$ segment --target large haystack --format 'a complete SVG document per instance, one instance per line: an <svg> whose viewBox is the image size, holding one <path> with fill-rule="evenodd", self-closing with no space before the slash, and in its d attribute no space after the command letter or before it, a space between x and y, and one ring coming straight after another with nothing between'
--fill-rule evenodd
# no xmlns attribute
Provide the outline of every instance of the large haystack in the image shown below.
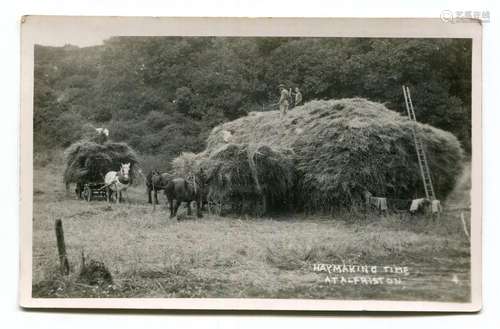
<svg viewBox="0 0 500 329"><path fill-rule="evenodd" d="M122 163L131 163L131 175L134 175L134 167L138 162L136 153L125 143L119 143L107 142L103 144L97 143L85 140L73 144L64 151L66 167L64 174L63 180L67 187L69 183L90 182L102 182L106 173L112 170L118 170Z"/></svg>
<svg viewBox="0 0 500 329"><path fill-rule="evenodd" d="M277 111L251 114L245 117L215 127L209 136L202 163L213 161L219 150L232 144L241 145L265 145L281 154L281 150L293 150L297 178L294 188L296 205L306 210L315 211L330 211L338 207L349 206L362 200L363 193L366 189L375 195L401 199L417 197L424 195L412 134L412 123L406 117L388 109L381 104L357 98L325 101L313 101L291 110L282 121ZM450 192L461 169L463 152L457 139L451 134L424 124L417 124L417 131L426 148L437 197L443 199ZM246 164L239 164L239 168L245 168ZM234 156L232 160L238 162L238 157ZM276 182L268 182L272 186Z"/></svg>

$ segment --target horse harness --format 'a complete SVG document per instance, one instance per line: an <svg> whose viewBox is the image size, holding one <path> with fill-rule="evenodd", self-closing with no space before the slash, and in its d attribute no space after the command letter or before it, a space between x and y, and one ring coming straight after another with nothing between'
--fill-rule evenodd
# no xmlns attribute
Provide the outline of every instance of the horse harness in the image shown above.
<svg viewBox="0 0 500 329"><path fill-rule="evenodd" d="M125 177L123 173L121 168L120 171L116 172L116 174L115 178L112 183L111 182L108 186L114 185L116 190L121 190L129 185L130 181L130 179L125 179Z"/></svg>

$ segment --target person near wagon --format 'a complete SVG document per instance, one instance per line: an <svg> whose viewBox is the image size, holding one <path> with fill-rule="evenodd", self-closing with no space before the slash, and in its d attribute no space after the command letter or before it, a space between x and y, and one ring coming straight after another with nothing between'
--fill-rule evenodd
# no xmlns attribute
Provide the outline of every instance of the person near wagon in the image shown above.
<svg viewBox="0 0 500 329"><path fill-rule="evenodd" d="M282 118L287 114L289 105L290 95L283 84L279 84L280 92L280 98L278 103L279 105L280 114L280 118Z"/></svg>

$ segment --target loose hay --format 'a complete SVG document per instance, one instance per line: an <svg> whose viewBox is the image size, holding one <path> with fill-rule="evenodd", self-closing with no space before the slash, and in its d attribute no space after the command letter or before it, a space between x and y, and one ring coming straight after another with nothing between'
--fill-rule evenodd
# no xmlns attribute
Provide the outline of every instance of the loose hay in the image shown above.
<svg viewBox="0 0 500 329"><path fill-rule="evenodd" d="M375 195L401 199L418 197L424 194L412 133L413 122L396 112L387 109L384 105L359 98L322 101L313 101L293 109L280 121L278 110L245 117L218 126L213 129L207 140L207 149L199 155L198 166L208 167L209 186L211 191L215 190L218 195L232 195L240 185L259 191L257 182L251 183L252 170L247 152L257 144L259 149L266 147L269 151L262 159L269 158L268 167L262 167L262 174L269 170L273 171L270 178L259 177L259 182L263 181L267 183L266 191L279 191L280 197L292 198L288 192L283 194L284 190L294 190L294 200L297 206L308 211L332 211L337 208L355 205L362 202L363 193L366 189ZM439 199L444 199L453 188L462 166L463 151L456 137L445 131L420 123L415 128L426 150L435 190ZM224 139L224 131L231 131L229 145ZM297 177L291 181L285 173L293 173ZM285 156L284 149L290 151Z"/></svg>
<svg viewBox="0 0 500 329"><path fill-rule="evenodd" d="M111 170L119 170L121 163L131 163L131 175L134 175L134 167L138 162L136 153L125 143L119 143L107 142L103 144L85 140L73 144L64 151L66 167L64 174L63 180L66 185L71 183L86 182L100 182L104 180L104 175Z"/></svg>
<svg viewBox="0 0 500 329"><path fill-rule="evenodd" d="M293 191L295 179L294 153L290 150L273 148L269 146L256 144L227 144L215 150L206 158L202 162L202 166L205 170L208 178L209 194L209 200L222 203L229 203L235 211L249 213L264 213L272 210L285 209L289 208L293 201Z"/></svg>
<svg viewBox="0 0 500 329"><path fill-rule="evenodd" d="M90 285L96 285L100 286L105 285L109 285L113 283L112 275L111 274L103 262L97 261L92 259L88 264L83 263L78 278L78 282L84 283Z"/></svg>
<svg viewBox="0 0 500 329"><path fill-rule="evenodd" d="M186 178L195 176L199 179L203 179L206 187L206 198L209 203L229 206L231 211L258 214L262 214L268 211L289 208L293 200L293 189L295 182L295 167L293 161L293 151L286 149L275 149L265 145L251 144L225 144L209 153L205 152L198 154L184 153L173 161L172 165L175 175Z"/></svg>
<svg viewBox="0 0 500 329"><path fill-rule="evenodd" d="M199 169L199 161L201 157L193 153L189 152L183 152L179 157L175 158L172 162L172 169L176 176L186 178L192 177Z"/></svg>

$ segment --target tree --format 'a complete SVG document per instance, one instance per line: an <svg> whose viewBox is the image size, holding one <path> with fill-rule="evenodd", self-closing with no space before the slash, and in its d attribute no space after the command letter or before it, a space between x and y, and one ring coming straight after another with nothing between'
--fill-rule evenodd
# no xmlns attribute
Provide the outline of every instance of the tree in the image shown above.
<svg viewBox="0 0 500 329"><path fill-rule="evenodd" d="M166 159L176 156L181 151L196 151L202 149L206 136L215 125L244 116L251 111L262 110L263 106L277 102L279 97L278 84L284 83L291 88L299 86L305 100L353 97L363 97L386 104L390 109L405 113L401 84L410 85L418 120L452 132L459 138L466 150L470 153L471 121L471 41L467 39L308 38L165 37L113 37L96 47L35 47L34 123L35 150L63 146L74 139L79 132L78 125L90 124L110 127L112 139L129 143L143 153L160 155Z"/></svg>
<svg viewBox="0 0 500 329"><path fill-rule="evenodd" d="M175 96L175 101L176 107L178 111L184 114L189 114L193 106L193 94L189 87L181 87L176 89Z"/></svg>

